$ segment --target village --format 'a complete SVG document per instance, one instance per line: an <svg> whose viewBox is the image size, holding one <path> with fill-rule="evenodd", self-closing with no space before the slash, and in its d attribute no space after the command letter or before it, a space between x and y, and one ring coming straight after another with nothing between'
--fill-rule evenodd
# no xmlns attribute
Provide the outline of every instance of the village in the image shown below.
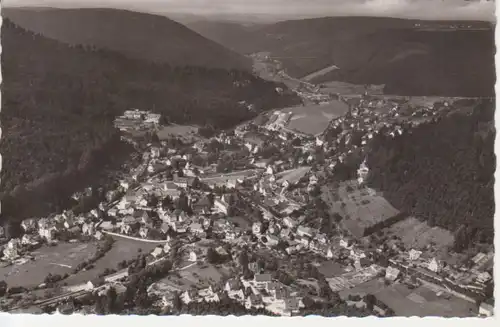
<svg viewBox="0 0 500 327"><path fill-rule="evenodd" d="M370 170L363 158L365 144L379 133L395 138L410 132L412 126L447 111L450 105L446 102L416 110L392 101L374 98L366 95L359 98L339 98L349 106L348 113L330 121L326 129L313 135L288 127L295 115L284 110L271 113L239 126L233 131L222 131L208 138L190 135L189 141L173 134L161 133L160 115L138 110L129 110L116 119L116 127L122 131L124 140L136 146L142 153L142 162L106 191L97 207L78 214L69 210L47 217L22 220L23 235L2 245L2 269L37 260L30 254L37 248L65 242L73 243L104 242L109 238L131 240L149 245L148 265L153 265L167 258L175 260L176 274L154 283L147 290L158 299L156 305L164 308L173 307L176 295L186 304L197 302L218 302L223 294L248 308L263 308L276 315L297 315L306 307L305 298L324 301L325 294L337 293L352 306L367 307L366 294L377 294L377 288L406 288L411 295L403 301L427 302L426 298L410 290L419 289L434 290L434 302L460 298L460 310L473 310L483 316L491 316L494 308L490 302L476 303L491 285L493 252L476 254L468 260L470 266L449 264L437 257L429 246L414 248L404 246L401 239L382 240L375 235L410 218L394 208L378 193L364 184ZM129 274L125 265L120 271L103 276L105 281L97 284L90 280L64 287L68 294L106 289L113 285L124 292ZM356 178L331 184L332 176L338 173L338 167L352 161L358 162ZM378 298L371 312L382 317L400 313L392 304ZM90 188L73 195L75 202L95 195ZM153 135L147 143L139 146L138 135ZM202 275L204 269L211 272L208 277ZM376 291L363 292L365 286ZM50 278L39 287L44 288Z"/></svg>

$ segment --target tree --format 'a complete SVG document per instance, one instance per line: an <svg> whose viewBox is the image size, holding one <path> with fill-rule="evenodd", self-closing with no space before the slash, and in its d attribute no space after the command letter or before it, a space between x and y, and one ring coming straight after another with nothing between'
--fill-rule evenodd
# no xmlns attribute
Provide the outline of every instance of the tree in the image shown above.
<svg viewBox="0 0 500 327"><path fill-rule="evenodd" d="M210 247L207 252L207 260L209 263L214 264L218 263L220 260L220 255L211 247Z"/></svg>
<svg viewBox="0 0 500 327"><path fill-rule="evenodd" d="M110 313L117 313L116 311L117 307L116 304L117 296L116 289L113 287L111 287L108 291L106 295L106 303L107 311Z"/></svg>
<svg viewBox="0 0 500 327"><path fill-rule="evenodd" d="M8 287L7 283L3 280L1 280L0 283L0 297L2 297L7 293Z"/></svg>
<svg viewBox="0 0 500 327"><path fill-rule="evenodd" d="M249 257L248 259L248 254L246 250L242 250L238 259L239 259L239 263L241 267L246 268L244 267L248 267Z"/></svg>
<svg viewBox="0 0 500 327"><path fill-rule="evenodd" d="M372 311L376 302L376 297L372 294L367 294L364 298L364 300L367 306L368 310Z"/></svg>
<svg viewBox="0 0 500 327"><path fill-rule="evenodd" d="M180 297L180 296L179 292L175 291L173 297L173 307L178 313L182 308L183 303L182 301Z"/></svg>
<svg viewBox="0 0 500 327"><path fill-rule="evenodd" d="M95 310L96 314L100 315L104 315L106 312L106 306L104 297L98 296L95 303Z"/></svg>

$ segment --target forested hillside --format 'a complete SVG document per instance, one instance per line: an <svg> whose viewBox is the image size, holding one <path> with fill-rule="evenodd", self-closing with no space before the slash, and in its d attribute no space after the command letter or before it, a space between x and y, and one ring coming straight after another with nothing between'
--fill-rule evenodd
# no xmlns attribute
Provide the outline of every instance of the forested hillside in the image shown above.
<svg viewBox="0 0 500 327"><path fill-rule="evenodd" d="M201 66L209 68L237 69L251 71L251 59L228 49L196 33L182 25L164 16L116 9L92 8L75 9L35 8L7 8L2 10L2 15L21 27L38 34L72 45L87 45L119 52L129 57L144 60L160 63L165 63L175 66Z"/></svg>
<svg viewBox="0 0 500 327"><path fill-rule="evenodd" d="M431 123L422 125L403 135L393 139L389 136L380 136L373 143L368 156L368 165L370 169L369 180L370 186L382 190L386 198L398 208L425 220L432 226L439 226L455 232L456 243L455 250L461 251L476 243L487 243L492 244L494 231L493 225L494 207L494 173L496 165L494 150L495 133L492 127L493 122L494 104L488 101L483 101L472 114L467 115L458 113L438 119Z"/></svg>
<svg viewBox="0 0 500 327"><path fill-rule="evenodd" d="M335 64L339 68L316 78L311 82L341 81L359 84L386 84L386 94L413 95L469 96L490 96L494 94L495 75L494 70L494 27L486 22L466 22L473 28L453 30L442 27L450 25L464 25L464 22L429 22L390 18L360 17L326 17L320 18L287 21L250 28L234 27L229 29L228 24L205 22L187 25L203 35L241 53L250 53L266 51L279 60L290 75L300 78ZM415 27L419 24L426 27Z"/></svg>
<svg viewBox="0 0 500 327"><path fill-rule="evenodd" d="M2 137L0 149L3 159L1 191L3 195L26 183L43 180L52 173L72 172L80 166L85 166L90 152L109 146L109 142L116 142L117 133L112 124L114 117L131 108L137 108L159 112L178 123L210 124L222 128L231 126L252 117L262 110L294 104L300 100L290 93L279 95L275 89L279 85L259 79L248 73L234 70L210 69L199 67L172 67L127 58L117 53L80 46L73 47L27 32L5 18L2 28L2 109L1 113ZM256 112L250 111L238 102L243 100L255 104ZM105 161L103 157L113 158L117 153L106 151L100 154L99 160Z"/></svg>

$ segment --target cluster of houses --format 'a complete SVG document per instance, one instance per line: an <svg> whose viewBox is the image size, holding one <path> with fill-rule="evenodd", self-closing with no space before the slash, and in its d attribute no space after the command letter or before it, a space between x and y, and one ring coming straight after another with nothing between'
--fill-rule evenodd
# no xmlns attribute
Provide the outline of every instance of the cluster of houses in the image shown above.
<svg viewBox="0 0 500 327"><path fill-rule="evenodd" d="M256 274L253 279L249 280L235 277L227 280L222 289L216 290L211 286L199 289L193 287L181 293L180 297L183 303L188 304L192 302L220 302L223 292L231 299L243 305L248 309L255 309L264 308L276 314L283 316L290 316L299 313L301 308L303 308L302 298L277 281L273 280L271 274L264 273L262 274ZM173 306L173 293L168 293L162 297L163 306L168 307Z"/></svg>
<svg viewBox="0 0 500 327"><path fill-rule="evenodd" d="M159 125L161 116L160 114L156 114L149 111L145 111L137 109L133 109L129 110L126 110L123 115L116 118L114 123L116 128L122 131L128 131L149 129Z"/></svg>

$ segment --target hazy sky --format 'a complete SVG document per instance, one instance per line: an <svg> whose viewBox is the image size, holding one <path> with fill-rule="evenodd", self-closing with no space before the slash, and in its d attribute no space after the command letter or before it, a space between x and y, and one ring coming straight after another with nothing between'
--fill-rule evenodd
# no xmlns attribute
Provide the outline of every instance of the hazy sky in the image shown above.
<svg viewBox="0 0 500 327"><path fill-rule="evenodd" d="M365 15L433 19L463 19L494 20L494 1L482 0L474 0L470 1L462 0L3 0L3 6L42 6L65 7L103 7L122 8L150 12L180 14L214 15L221 14L271 15L280 18L293 18L344 15Z"/></svg>

